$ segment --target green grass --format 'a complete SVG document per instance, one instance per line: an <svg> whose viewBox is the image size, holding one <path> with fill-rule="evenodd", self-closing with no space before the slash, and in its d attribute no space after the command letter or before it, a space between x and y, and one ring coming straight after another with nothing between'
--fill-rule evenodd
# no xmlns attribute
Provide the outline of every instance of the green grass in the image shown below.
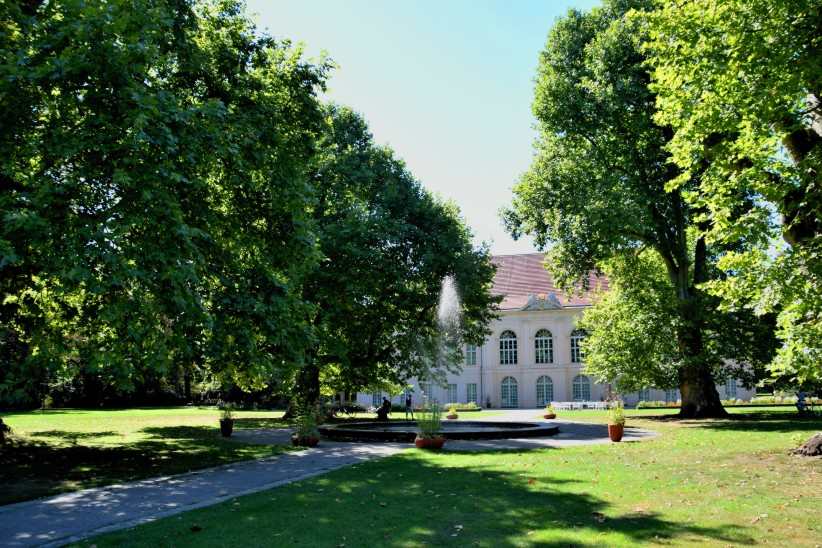
<svg viewBox="0 0 822 548"><path fill-rule="evenodd" d="M786 451L822 427L822 420L797 420L791 412L744 410L734 413L732 420L676 421L668 410L629 411L628 425L656 429L662 435L654 441L520 452L430 453L413 449L389 458L360 464L311 479L90 540L86 545L109 546L226 546L241 541L249 545L374 547L451 546L632 546L637 544L666 546L767 544L778 546L816 546L822 536L822 460L789 456ZM603 422L602 411L563 412L560 418Z"/></svg>
<svg viewBox="0 0 822 548"><path fill-rule="evenodd" d="M218 425L219 411L214 408L179 407L115 410L94 410L74 409L8 413L0 415L14 431L14 437L0 449L0 505L95 486L183 472L240 460L260 458L281 453L284 447L245 444L225 440L219 435ZM237 411L235 428L272 427L284 426L281 412L259 411Z"/></svg>

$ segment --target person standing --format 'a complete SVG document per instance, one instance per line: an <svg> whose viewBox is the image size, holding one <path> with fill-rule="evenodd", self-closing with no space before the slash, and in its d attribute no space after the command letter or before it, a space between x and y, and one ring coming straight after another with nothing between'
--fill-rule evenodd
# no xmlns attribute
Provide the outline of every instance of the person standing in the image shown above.
<svg viewBox="0 0 822 548"><path fill-rule="evenodd" d="M413 408L412 403L412 397L411 392L406 392L405 403L405 417L407 421L410 412L411 419L414 420Z"/></svg>

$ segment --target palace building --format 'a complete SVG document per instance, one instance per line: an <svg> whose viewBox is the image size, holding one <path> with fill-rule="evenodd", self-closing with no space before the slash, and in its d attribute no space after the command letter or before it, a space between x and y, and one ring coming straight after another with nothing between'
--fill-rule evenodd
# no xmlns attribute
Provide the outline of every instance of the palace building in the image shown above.
<svg viewBox="0 0 822 548"><path fill-rule="evenodd" d="M464 350L465 362L460 373L448 375L445 383L440 386L411 379L408 383L414 387L412 397L415 405L421 403L424 396L442 403L461 402L475 402L484 407L503 408L540 408L551 402L598 401L607 399L612 392L611 385L598 383L584 371L580 342L586 335L574 326L585 308L591 306L594 292L607 289L607 279L591 275L589 292L570 296L555 287L550 275L543 265L544 255L540 253L492 257L497 269L492 293L503 296L498 319L491 324L492 333L482 346L467 346ZM649 388L630 394L623 394L622 398L629 406L640 401L678 401L678 390L661 390ZM750 399L753 393L731 379L718 387L721 398ZM360 393L357 402L365 406L380 406L384 393L370 394ZM391 401L396 405L404 405L404 395L397 395Z"/></svg>

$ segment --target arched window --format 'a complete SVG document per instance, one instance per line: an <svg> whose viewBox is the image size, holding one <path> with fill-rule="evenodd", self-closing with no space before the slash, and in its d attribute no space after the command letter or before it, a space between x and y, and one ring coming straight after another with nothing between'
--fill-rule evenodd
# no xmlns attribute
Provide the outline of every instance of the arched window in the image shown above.
<svg viewBox="0 0 822 548"><path fill-rule="evenodd" d="M735 399L737 396L737 379L730 377L728 377L725 382L725 395L726 399Z"/></svg>
<svg viewBox="0 0 822 548"><path fill-rule="evenodd" d="M586 336L586 332L583 330L573 330L570 338L571 348L571 363L582 363L584 356L581 347L581 342Z"/></svg>
<svg viewBox="0 0 822 548"><path fill-rule="evenodd" d="M536 388L537 406L543 406L547 405L554 399L553 392L553 384L552 379L548 376L541 376L537 379Z"/></svg>
<svg viewBox="0 0 822 548"><path fill-rule="evenodd" d="M638 397L639 401L651 401L651 389L649 388L644 388L638 391Z"/></svg>
<svg viewBox="0 0 822 548"><path fill-rule="evenodd" d="M666 402L676 402L680 399L679 397L679 393L678 389L666 389L665 394Z"/></svg>
<svg viewBox="0 0 822 548"><path fill-rule="evenodd" d="M500 336L499 344L500 352L500 364L505 365L517 364L518 361L517 356L517 339L515 333L509 330L505 330Z"/></svg>
<svg viewBox="0 0 822 548"><path fill-rule="evenodd" d="M510 376L504 378L501 383L501 408L518 408L518 387L516 379Z"/></svg>
<svg viewBox="0 0 822 548"><path fill-rule="evenodd" d="M590 401L591 395L591 387L589 378L582 375L578 375L573 378L573 397L574 401Z"/></svg>
<svg viewBox="0 0 822 548"><path fill-rule="evenodd" d="M553 344L551 332L545 329L537 331L535 338L535 363L540 364L544 364L553 363Z"/></svg>
<svg viewBox="0 0 822 548"><path fill-rule="evenodd" d="M375 407L380 407L382 404L382 393L380 392L376 392L372 393L372 405Z"/></svg>

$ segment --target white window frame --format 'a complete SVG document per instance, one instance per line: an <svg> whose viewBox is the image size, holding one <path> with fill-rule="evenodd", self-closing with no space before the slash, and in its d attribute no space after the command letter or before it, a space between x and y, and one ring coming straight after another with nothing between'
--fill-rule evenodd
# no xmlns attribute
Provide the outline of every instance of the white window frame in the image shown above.
<svg viewBox="0 0 822 548"><path fill-rule="evenodd" d="M465 364L468 366L477 366L477 346L475 345L467 344L465 352Z"/></svg>
<svg viewBox="0 0 822 548"><path fill-rule="evenodd" d="M582 363L584 359L584 354L581 348L581 341L586 337L586 333L582 330L573 330L570 337L571 357L571 363Z"/></svg>
<svg viewBox="0 0 822 548"><path fill-rule="evenodd" d="M466 383L466 403L470 403L473 402L478 404L477 383Z"/></svg>
<svg viewBox="0 0 822 548"><path fill-rule="evenodd" d="M372 393L372 403L373 407L380 407L382 404L382 393L380 392L376 392Z"/></svg>
<svg viewBox="0 0 822 548"><path fill-rule="evenodd" d="M447 393L447 403L458 403L458 385L455 383L448 383L446 387Z"/></svg>
<svg viewBox="0 0 822 548"><path fill-rule="evenodd" d="M665 389L665 402L675 402L680 400L678 389L674 388L675 389Z"/></svg>
<svg viewBox="0 0 822 548"><path fill-rule="evenodd" d="M535 364L550 364L554 362L553 353L553 340L552 333L546 329L541 329L537 331L534 341L535 357Z"/></svg>
<svg viewBox="0 0 822 548"><path fill-rule="evenodd" d="M546 375L543 375L537 378L536 389L537 405L541 407L550 404L554 398L553 382L550 376Z"/></svg>
<svg viewBox="0 0 822 548"><path fill-rule="evenodd" d="M728 377L725 381L725 385L724 389L725 395L725 399L737 399L737 389L738 387L737 383L737 379L733 377Z"/></svg>
<svg viewBox="0 0 822 548"><path fill-rule="evenodd" d="M516 365L518 362L518 342L516 334L510 330L506 330L501 333L499 340L499 356L501 365Z"/></svg>
<svg viewBox="0 0 822 548"><path fill-rule="evenodd" d="M426 400L430 402L435 401L433 397L432 390L432 383L428 382L420 382L419 385L420 390L422 393L421 395L424 401Z"/></svg>
<svg viewBox="0 0 822 548"><path fill-rule="evenodd" d="M519 408L518 395L518 382L513 376L508 376L503 378L500 385L500 404L501 408Z"/></svg>
<svg viewBox="0 0 822 548"><path fill-rule="evenodd" d="M572 389L573 401L590 401L591 395L591 383L589 378L584 375L577 375L573 378L572 385Z"/></svg>

